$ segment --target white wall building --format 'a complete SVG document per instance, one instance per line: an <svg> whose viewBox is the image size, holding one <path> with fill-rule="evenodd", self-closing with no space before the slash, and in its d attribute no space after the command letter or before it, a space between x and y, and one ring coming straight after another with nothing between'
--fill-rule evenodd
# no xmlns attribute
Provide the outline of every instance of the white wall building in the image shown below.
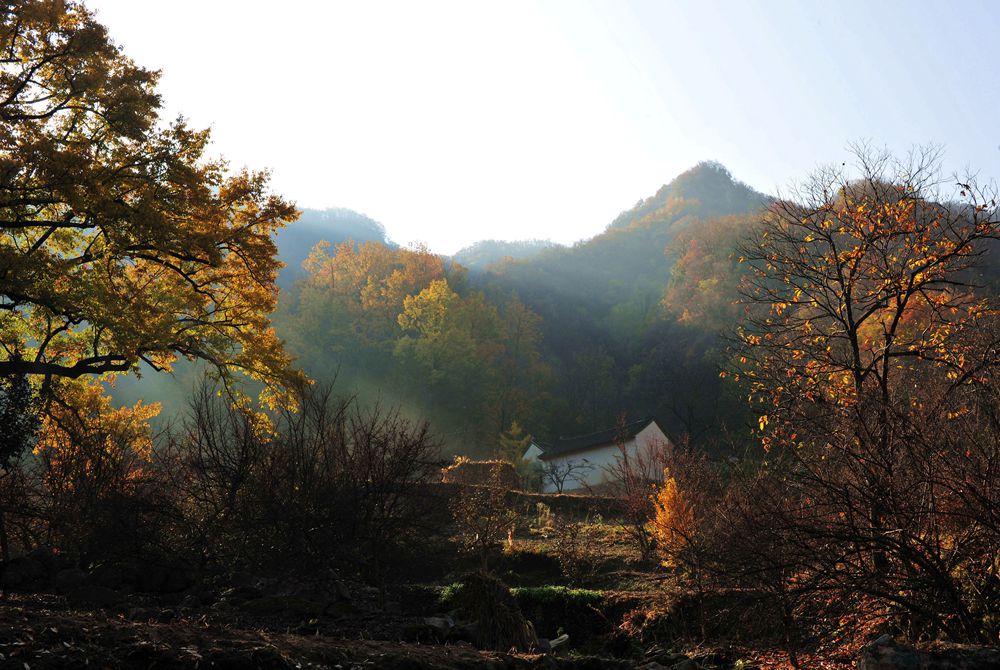
<svg viewBox="0 0 1000 670"><path fill-rule="evenodd" d="M546 492L571 491L596 487L608 481L609 471L622 457L624 449L630 459L647 458L654 450L669 450L672 446L669 440L653 419L648 418L619 427L570 438L560 438L552 443L532 442L523 456L525 460L536 462L544 473L542 491ZM662 479L662 471L653 467L651 474L658 479ZM617 442L623 439L621 448Z"/></svg>

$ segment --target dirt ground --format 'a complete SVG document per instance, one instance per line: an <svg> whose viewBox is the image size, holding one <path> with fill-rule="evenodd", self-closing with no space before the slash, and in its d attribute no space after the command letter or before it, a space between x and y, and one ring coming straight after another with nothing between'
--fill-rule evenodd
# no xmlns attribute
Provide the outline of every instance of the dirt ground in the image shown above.
<svg viewBox="0 0 1000 670"><path fill-rule="evenodd" d="M441 670L484 667L505 668L547 667L536 654L513 656L479 651L466 644L444 645L423 645L400 642L354 639L238 627L205 617L164 622L127 620L124 615L99 610L91 611L70 608L60 596L15 594L0 600L0 668L18 668L24 670L59 668L115 668L143 670L174 668L283 668L385 668Z"/></svg>

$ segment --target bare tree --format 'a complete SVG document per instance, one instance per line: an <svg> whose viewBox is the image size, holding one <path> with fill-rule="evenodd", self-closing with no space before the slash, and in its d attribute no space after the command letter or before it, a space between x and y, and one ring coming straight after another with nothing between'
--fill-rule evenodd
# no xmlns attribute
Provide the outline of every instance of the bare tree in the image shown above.
<svg viewBox="0 0 1000 670"><path fill-rule="evenodd" d="M997 398L991 389L1000 349L997 301L979 291L982 257L1000 233L995 197L968 180L958 181L951 192L942 192L936 151L916 152L906 162L862 148L858 152L858 177L839 169L821 170L791 199L774 202L740 252L751 270L741 289L748 316L736 336L734 375L746 381L759 413L760 436L773 464L781 464L782 503L773 517L788 523L774 539L789 544L776 553L801 557L795 579L819 592L867 595L916 634L945 634L957 639L994 639L997 625L983 613L995 603L995 576L984 561L999 548L983 503L995 494L985 474L998 468L991 423Z"/></svg>
<svg viewBox="0 0 1000 670"><path fill-rule="evenodd" d="M653 518L655 510L653 500L656 484L663 480L664 469L666 465L667 445L656 442L642 445L632 442L627 434L624 415L618 418L618 434L615 441L619 451L613 464L604 467L608 481L612 482L620 499L623 513L620 522L621 526L634 540L644 559L651 558L656 545L648 524Z"/></svg>
<svg viewBox="0 0 1000 670"><path fill-rule="evenodd" d="M500 467L493 467L488 485L464 484L449 505L455 525L457 537L466 551L478 555L482 571L488 571L490 553L506 537L510 534L517 520L517 515L507 494L509 490L502 485Z"/></svg>
<svg viewBox="0 0 1000 670"><path fill-rule="evenodd" d="M584 486L587 484L587 477L596 467L586 459L575 460L571 459L564 461L547 461L541 468L542 483L551 485L557 493L562 493L567 484L574 483Z"/></svg>

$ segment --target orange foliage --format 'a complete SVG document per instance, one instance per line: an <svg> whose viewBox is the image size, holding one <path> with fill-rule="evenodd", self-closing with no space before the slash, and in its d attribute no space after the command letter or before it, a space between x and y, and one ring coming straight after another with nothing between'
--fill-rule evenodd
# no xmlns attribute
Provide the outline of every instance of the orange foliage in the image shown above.
<svg viewBox="0 0 1000 670"><path fill-rule="evenodd" d="M669 470L664 470L664 483L657 491L653 497L655 512L651 525L652 534L656 541L657 549L663 558L663 562L666 567L677 567L678 563L677 557L691 542L697 532L694 505L679 487L675 478L671 476Z"/></svg>
<svg viewBox="0 0 1000 670"><path fill-rule="evenodd" d="M45 485L51 491L68 493L90 491L99 494L100 490L123 487L142 473L143 464L150 460L153 446L149 420L159 413L159 404L145 404L138 402L132 407L114 408L100 383L76 381L61 384L55 400L43 420L34 451L45 466Z"/></svg>

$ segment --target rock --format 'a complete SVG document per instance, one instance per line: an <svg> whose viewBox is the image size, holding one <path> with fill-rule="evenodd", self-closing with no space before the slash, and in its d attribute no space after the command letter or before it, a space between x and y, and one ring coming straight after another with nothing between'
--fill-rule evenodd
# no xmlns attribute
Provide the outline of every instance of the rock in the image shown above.
<svg viewBox="0 0 1000 670"><path fill-rule="evenodd" d="M668 670L668 666L663 665L656 661L652 661L636 667L639 670Z"/></svg>
<svg viewBox="0 0 1000 670"><path fill-rule="evenodd" d="M544 638L538 638L537 650L542 653L558 653L559 648L565 646L569 640L569 635L564 633L556 638L551 640Z"/></svg>
<svg viewBox="0 0 1000 670"><path fill-rule="evenodd" d="M450 616L438 617L426 617L422 620L424 624L436 630L442 634L442 637L448 634L454 626L454 621Z"/></svg>
<svg viewBox="0 0 1000 670"><path fill-rule="evenodd" d="M567 644L569 640L569 635L565 633L550 641L551 650L555 651Z"/></svg>
<svg viewBox="0 0 1000 670"><path fill-rule="evenodd" d="M920 649L901 645L894 643L891 638L887 641L880 638L862 650L858 664L859 670L989 670L1000 667L1000 649L962 645L939 644Z"/></svg>
<svg viewBox="0 0 1000 670"><path fill-rule="evenodd" d="M25 590L42 587L48 583L49 573L44 563L29 555L12 559L4 566L3 571L0 575L0 588L7 590Z"/></svg>
<svg viewBox="0 0 1000 670"><path fill-rule="evenodd" d="M671 666L671 670L698 670L702 667L693 659L687 658Z"/></svg>
<svg viewBox="0 0 1000 670"><path fill-rule="evenodd" d="M132 586L138 581L137 576L137 570L132 566L114 563L104 563L93 567L90 571L88 581L92 584L110 589L120 590Z"/></svg>
<svg viewBox="0 0 1000 670"><path fill-rule="evenodd" d="M93 585L83 585L69 592L67 596L67 600L71 605L90 607L108 607L119 602L122 596L115 590L103 586Z"/></svg>
<svg viewBox="0 0 1000 670"><path fill-rule="evenodd" d="M334 593L338 600L348 601L352 600L351 592L343 581L335 580L333 589Z"/></svg>
<svg viewBox="0 0 1000 670"><path fill-rule="evenodd" d="M304 598L291 596L265 596L260 598L245 601L240 607L244 611L251 614L260 615L303 617L314 617L322 615L326 608L326 604Z"/></svg>
<svg viewBox="0 0 1000 670"><path fill-rule="evenodd" d="M264 594L261 589L255 586L245 585L241 586L237 586L224 590L220 595L220 600L236 602L262 598Z"/></svg>
<svg viewBox="0 0 1000 670"><path fill-rule="evenodd" d="M182 591L190 587L193 581L190 573L184 566L176 564L172 565L155 565L147 566L137 574L138 578L135 585L138 590L148 593L174 593Z"/></svg>
<svg viewBox="0 0 1000 670"><path fill-rule="evenodd" d="M441 617L425 617L418 621L407 624L403 629L405 638L412 641L430 643L442 643L447 641L454 627L454 621L449 616Z"/></svg>
<svg viewBox="0 0 1000 670"><path fill-rule="evenodd" d="M193 594L190 594L183 597L179 603L179 608L191 610L192 609L196 609L202 606L202 600L197 596Z"/></svg>
<svg viewBox="0 0 1000 670"><path fill-rule="evenodd" d="M85 584L88 579L87 573L81 569L77 568L69 568L58 571L54 576L52 582L54 588L61 592L65 593L73 590Z"/></svg>
<svg viewBox="0 0 1000 670"><path fill-rule="evenodd" d="M325 614L332 617L353 617L361 613L361 609L351 602L347 601L342 601L340 602L334 602L327 607L324 613Z"/></svg>

